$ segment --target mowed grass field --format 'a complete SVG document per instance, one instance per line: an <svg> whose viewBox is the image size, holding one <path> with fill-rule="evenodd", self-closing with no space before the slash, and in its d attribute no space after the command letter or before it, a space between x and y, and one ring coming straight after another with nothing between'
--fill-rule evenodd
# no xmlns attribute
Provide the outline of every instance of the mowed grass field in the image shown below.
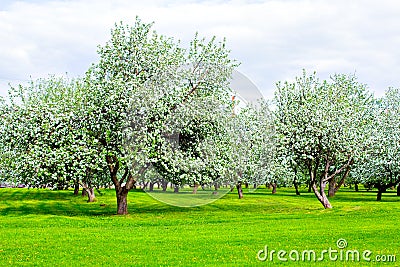
<svg viewBox="0 0 400 267"><path fill-rule="evenodd" d="M141 190L131 191L128 197L130 214L126 216L117 216L114 190L104 190L102 195L97 194L97 203L86 203L86 198L72 195L72 191L53 191L41 189L11 189L1 188L0 193L0 266L170 266L269 266L276 265L325 266L400 266L400 198L393 192L385 193L381 202L375 202L376 192L355 192L344 187L331 201L334 209L325 211L312 193L302 192L302 196L295 196L293 188L278 188L277 195L272 195L269 189L259 189L254 192L245 193L244 199L238 200L235 191L208 205L188 208L170 206L157 201ZM323 261L294 260L280 261L274 253L273 260L260 261L256 254L267 246L269 251L274 250L296 251L314 250L319 258L321 251L330 249L339 250L336 243L341 237L347 241L345 250L371 251L371 262L363 261L357 262L342 260L331 261L326 253ZM377 256L396 255L396 262L376 262Z"/></svg>

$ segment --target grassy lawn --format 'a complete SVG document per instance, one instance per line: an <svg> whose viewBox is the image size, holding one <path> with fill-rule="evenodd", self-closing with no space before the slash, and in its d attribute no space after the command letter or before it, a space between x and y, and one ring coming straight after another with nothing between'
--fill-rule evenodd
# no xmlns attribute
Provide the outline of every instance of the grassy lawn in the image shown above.
<svg viewBox="0 0 400 267"><path fill-rule="evenodd" d="M373 266L378 265L399 266L400 258L400 197L396 197L394 191L384 194L382 202L375 202L376 193L363 191L357 193L347 189L338 192L337 196L331 199L333 210L324 210L312 194L302 192L302 196L295 196L292 188L280 188L275 196L267 189L260 189L254 192L245 194L244 199L239 200L234 192L208 205L189 208L170 206L159 202L142 191L133 191L128 195L130 216L115 216L116 208L114 190L105 190L102 196L98 195L96 203L86 203L86 198L74 197L71 191L56 191L29 189L1 189L0 191L0 265L73 266L192 266L269 266L273 264L311 266ZM371 262L336 261L330 261L327 254L322 262L315 261L280 262L275 254L273 262L257 260L257 252L267 246L269 250L299 251L314 250L319 258L322 250L337 249L336 241L343 237L347 242L345 250L371 251ZM398 255L397 263L377 263L374 258L378 255Z"/></svg>

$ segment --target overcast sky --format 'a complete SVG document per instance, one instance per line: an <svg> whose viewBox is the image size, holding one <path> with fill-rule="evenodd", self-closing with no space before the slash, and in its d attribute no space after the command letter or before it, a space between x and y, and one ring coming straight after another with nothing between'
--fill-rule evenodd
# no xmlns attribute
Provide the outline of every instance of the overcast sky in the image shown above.
<svg viewBox="0 0 400 267"><path fill-rule="evenodd" d="M159 33L179 39L186 43L193 37L197 30L201 36L209 37L216 36L221 39L226 36L228 46L232 51L232 57L242 63L238 70L249 78L260 90L266 98L271 98L277 81L291 80L301 74L303 68L310 72L317 71L318 76L324 79L335 73L355 73L361 83L366 83L376 96L381 96L389 86L400 87L400 0L367 0L353 1L349 0L321 1L317 0L243 1L121 1L99 0L66 1L34 0L16 1L0 0L0 95L5 95L8 88L8 83L16 84L52 74L68 73L71 77L82 76L90 65L97 60L97 45L106 43L115 22L133 23L137 14L144 22L155 22L154 29Z"/></svg>

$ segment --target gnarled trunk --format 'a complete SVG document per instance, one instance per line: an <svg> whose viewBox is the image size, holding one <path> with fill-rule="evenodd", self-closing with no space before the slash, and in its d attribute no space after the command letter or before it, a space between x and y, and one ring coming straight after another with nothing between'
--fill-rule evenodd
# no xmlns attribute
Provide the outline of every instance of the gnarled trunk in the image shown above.
<svg viewBox="0 0 400 267"><path fill-rule="evenodd" d="M94 188L89 185L85 184L87 183L82 183L82 188L83 186L82 192L82 196L87 196L88 198L87 202L93 202L95 201L95 197Z"/></svg>
<svg viewBox="0 0 400 267"><path fill-rule="evenodd" d="M124 173L120 179L118 179L117 175L119 168L119 161L117 157L108 155L107 154L106 159L112 181L115 187L116 194L117 200L117 215L123 215L128 214L127 203L127 197L129 190L135 187L136 180L135 180L127 167L125 167ZM147 168L147 166L145 166L139 171L139 175L143 173Z"/></svg>
<svg viewBox="0 0 400 267"><path fill-rule="evenodd" d="M312 189L317 198L324 207L325 209L332 208L332 207L325 193L326 182L321 181L320 184L320 189L318 190L314 182L312 185Z"/></svg>
<svg viewBox="0 0 400 267"><path fill-rule="evenodd" d="M87 193L88 198L87 202L95 202L95 195L94 190L93 188L89 188L84 190L88 192Z"/></svg>

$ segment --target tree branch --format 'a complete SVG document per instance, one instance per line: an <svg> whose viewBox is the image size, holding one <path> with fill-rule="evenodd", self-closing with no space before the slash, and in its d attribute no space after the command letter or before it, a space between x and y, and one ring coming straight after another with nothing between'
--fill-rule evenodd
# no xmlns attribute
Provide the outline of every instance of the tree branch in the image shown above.
<svg viewBox="0 0 400 267"><path fill-rule="evenodd" d="M325 182L326 182L331 179L335 177L336 175L340 173L346 168L353 164L354 161L352 157L350 156L346 164L341 167L341 168L337 170L332 174L324 179L322 180Z"/></svg>

